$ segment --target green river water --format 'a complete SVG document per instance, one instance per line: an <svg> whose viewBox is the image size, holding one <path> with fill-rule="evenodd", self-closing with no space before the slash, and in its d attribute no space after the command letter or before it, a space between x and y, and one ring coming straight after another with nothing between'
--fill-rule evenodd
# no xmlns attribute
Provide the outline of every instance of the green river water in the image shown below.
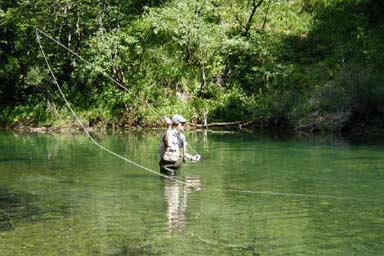
<svg viewBox="0 0 384 256"><path fill-rule="evenodd" d="M384 144L353 144L341 139L327 137L297 138L282 139L254 134L234 133L194 132L186 133L189 142L203 157L200 163L184 165L179 178L186 182L187 186L165 179L127 163L97 148L82 134L71 135L25 134L0 132L0 256L38 255L209 255L384 255ZM154 170L158 170L158 144L161 133L152 131L94 135L98 142L125 157Z"/></svg>

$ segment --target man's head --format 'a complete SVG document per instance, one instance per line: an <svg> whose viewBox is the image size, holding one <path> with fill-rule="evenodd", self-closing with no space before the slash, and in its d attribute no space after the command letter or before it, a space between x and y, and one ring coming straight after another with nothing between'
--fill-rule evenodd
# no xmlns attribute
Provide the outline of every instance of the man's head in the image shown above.
<svg viewBox="0 0 384 256"><path fill-rule="evenodd" d="M172 126L177 128L179 131L183 131L184 130L184 126L187 121L182 115L177 114L173 116L172 116L171 120L172 122Z"/></svg>

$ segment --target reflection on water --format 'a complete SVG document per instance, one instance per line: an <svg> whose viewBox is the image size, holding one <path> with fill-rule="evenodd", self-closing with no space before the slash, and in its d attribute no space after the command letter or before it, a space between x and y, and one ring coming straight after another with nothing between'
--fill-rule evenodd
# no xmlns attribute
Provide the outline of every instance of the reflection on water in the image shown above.
<svg viewBox="0 0 384 256"><path fill-rule="evenodd" d="M202 190L202 181L201 177L197 176L187 176L184 181L185 185L182 184L174 180L168 179L164 179L164 193L165 201L167 208L167 215L168 231L180 231L185 229L186 223L186 216L185 216L187 205L188 196L191 192L196 191Z"/></svg>

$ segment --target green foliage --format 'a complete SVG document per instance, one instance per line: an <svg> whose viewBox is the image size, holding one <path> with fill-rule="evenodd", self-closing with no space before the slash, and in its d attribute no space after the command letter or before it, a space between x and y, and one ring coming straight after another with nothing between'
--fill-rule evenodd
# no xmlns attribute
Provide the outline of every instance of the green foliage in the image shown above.
<svg viewBox="0 0 384 256"><path fill-rule="evenodd" d="M43 103L33 105L20 106L12 107L7 107L2 110L2 114L0 119L0 123L7 123L13 125L17 125L18 123L22 123L28 125L35 125L38 121L43 120L45 121L48 117L49 113L46 109L46 105Z"/></svg>
<svg viewBox="0 0 384 256"><path fill-rule="evenodd" d="M384 74L376 70L372 70L371 68L361 69L358 67L349 67L349 68L340 73L340 75L337 80L339 87L343 88L346 93L349 97L343 97L349 99L349 104L354 105L363 105L372 108L372 109L380 107L384 105Z"/></svg>
<svg viewBox="0 0 384 256"><path fill-rule="evenodd" d="M0 3L0 81L0 101L3 105L2 122L10 124L17 122L33 123L69 121L74 119L66 117L63 102L48 72L35 39L35 28L39 27L93 64L88 65L45 37L41 37L43 45L58 81L66 96L88 124L100 119L105 123L117 123L121 125L144 125L157 124L161 117L179 112L198 122L206 112L212 121L229 121L255 119L288 119L292 124L315 113L333 113L342 111L355 104L369 105L373 108L381 108L383 95L382 81L384 50L384 37L381 11L384 5L372 0L320 0L278 1L268 0L260 1L188 0L104 1L75 0L57 1L4 1ZM111 77L126 87L128 91L118 87L106 75Z"/></svg>

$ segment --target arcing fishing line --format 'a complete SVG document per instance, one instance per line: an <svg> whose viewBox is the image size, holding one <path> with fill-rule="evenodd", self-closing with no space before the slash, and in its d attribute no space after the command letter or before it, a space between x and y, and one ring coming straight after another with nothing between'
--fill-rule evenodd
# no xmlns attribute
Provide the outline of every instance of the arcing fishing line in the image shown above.
<svg viewBox="0 0 384 256"><path fill-rule="evenodd" d="M49 39L65 49L72 54L87 64L91 66L97 71L98 71L112 82L118 86L123 89L138 100L142 101L138 96L134 94L126 87L118 81L106 73L103 69L96 65L88 61L78 54L57 40L55 39L45 32L37 28L36 29L36 34L37 36L39 32L45 36ZM190 146L187 142L187 145L195 154L199 154ZM155 110L150 108L150 110L160 115L160 113Z"/></svg>
<svg viewBox="0 0 384 256"><path fill-rule="evenodd" d="M293 193L279 192L271 191L267 191L249 190L233 188L225 189L215 189L213 188L209 190L239 193L263 195L276 196L296 197L309 198L328 199L341 200L347 200L361 202L365 202L382 203L382 201L381 200L371 199L361 199L354 197L335 196L331 195L321 195L311 194Z"/></svg>
<svg viewBox="0 0 384 256"><path fill-rule="evenodd" d="M180 180L170 176L165 175L150 169L124 157L112 151L100 144L92 137L83 124L75 112L70 105L63 92L61 89L60 85L59 85L51 67L45 54L43 47L41 43L39 33L38 35L38 31L36 28L36 35L39 46L50 73L59 92L66 105L71 112L74 117L90 140L93 143L98 147L107 152L133 165L150 172L168 179L174 180L184 185L186 185L186 183Z"/></svg>
<svg viewBox="0 0 384 256"><path fill-rule="evenodd" d="M230 192L242 193L253 194L267 195L280 196L299 197L317 198L330 199L351 200L355 198L340 197L325 195L304 194L296 193L272 192L274 191L257 191L251 190L231 189L213 189L211 190Z"/></svg>

